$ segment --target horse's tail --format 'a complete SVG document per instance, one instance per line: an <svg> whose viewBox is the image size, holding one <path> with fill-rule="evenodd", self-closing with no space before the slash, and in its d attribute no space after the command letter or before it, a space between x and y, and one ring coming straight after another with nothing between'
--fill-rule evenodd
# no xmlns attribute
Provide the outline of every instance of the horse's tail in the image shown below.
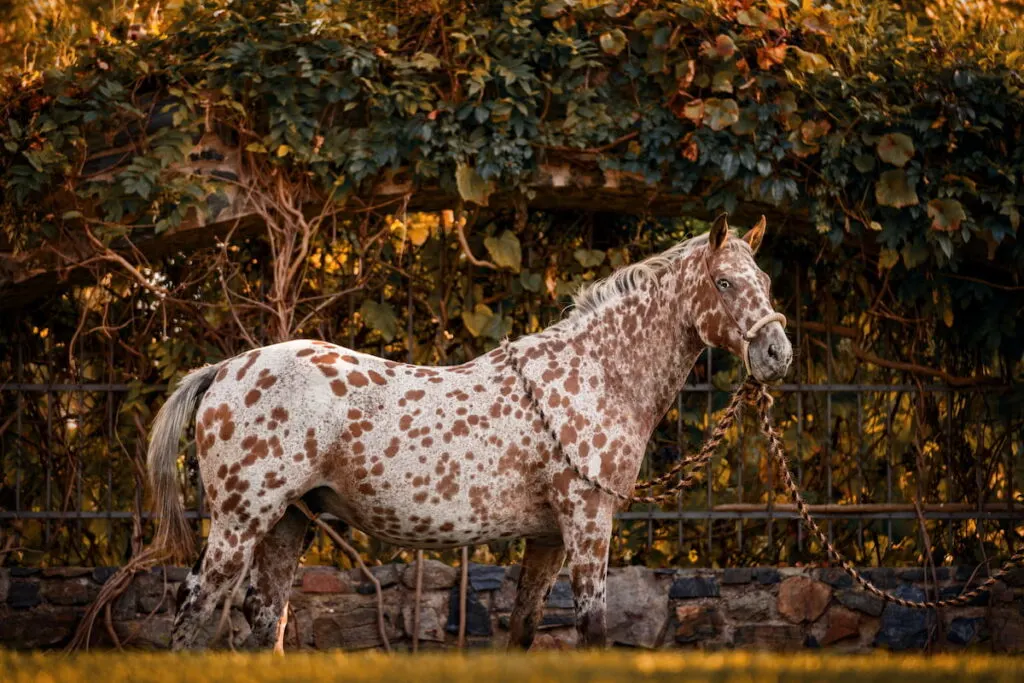
<svg viewBox="0 0 1024 683"><path fill-rule="evenodd" d="M211 384L223 362L192 371L179 384L157 414L151 433L147 458L150 481L153 489L154 512L160 518L156 535L152 544L155 549L169 553L173 560L189 561L195 549L194 534L185 517L177 473L177 460L180 436L187 421L191 420L201 397Z"/></svg>

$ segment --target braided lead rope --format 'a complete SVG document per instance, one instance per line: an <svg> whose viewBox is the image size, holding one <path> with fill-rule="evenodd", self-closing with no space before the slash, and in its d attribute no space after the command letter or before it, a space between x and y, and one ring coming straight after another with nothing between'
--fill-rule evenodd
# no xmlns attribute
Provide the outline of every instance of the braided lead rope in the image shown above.
<svg viewBox="0 0 1024 683"><path fill-rule="evenodd" d="M796 504L799 514L807 528L811 530L827 550L829 556L863 589L881 599L907 608L926 609L961 606L990 591L998 580L1013 568L1024 566L1024 552L1014 553L1007 562L973 590L951 599L920 602L903 599L879 588L857 571L849 560L836 549L809 513L808 507L795 482L785 454L781 440L772 423L771 410L774 401L764 385L759 385L759 394L757 402L761 430L768 439L770 455L781 475L784 484Z"/></svg>
<svg viewBox="0 0 1024 683"><path fill-rule="evenodd" d="M750 379L735 392L725 412L701 450L696 455L685 458L674 465L668 472L653 480L635 484L636 489L650 489L667 483L671 478L686 472L670 489L659 494L648 496L626 495L609 488L595 479L583 473L580 468L563 449L558 434L540 405L538 389L527 379L507 338L501 343L512 369L519 380L520 388L530 400L533 410L538 414L555 450L560 454L562 459L577 477L593 488L624 502L633 503L655 504L667 501L695 483L696 476L695 472L709 462L724 438L726 431L735 423L739 409L744 401L754 404L758 397L758 384Z"/></svg>

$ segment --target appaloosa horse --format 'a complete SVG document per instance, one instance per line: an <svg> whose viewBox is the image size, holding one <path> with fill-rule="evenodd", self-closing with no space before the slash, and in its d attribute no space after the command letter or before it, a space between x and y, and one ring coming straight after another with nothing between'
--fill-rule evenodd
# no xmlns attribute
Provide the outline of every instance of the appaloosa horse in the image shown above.
<svg viewBox="0 0 1024 683"><path fill-rule="evenodd" d="M188 374L157 415L148 456L160 526L155 544L182 556L192 549L192 533L184 519L176 472L180 433L194 415L199 466L212 517L206 548L183 586L172 638L174 649L199 647L202 621L210 617L218 602L250 576L252 585L245 604L255 646L272 646L310 522L293 504L304 500L312 510L329 512L364 532L402 547L437 549L526 537L526 548L510 629L510 645L529 648L541 618L543 601L564 561L568 560L581 645L606 644L605 581L613 514L620 501L599 487L628 494L635 483L648 440L705 346L725 348L742 357L750 373L762 381L777 380L788 370L792 353L782 317L771 308L770 281L752 259L766 229L763 219L741 239L731 236L724 217L717 220L710 232L622 270L580 293L569 316L542 332L518 339L461 366L428 368L387 361L321 341L293 341L257 349Z"/></svg>

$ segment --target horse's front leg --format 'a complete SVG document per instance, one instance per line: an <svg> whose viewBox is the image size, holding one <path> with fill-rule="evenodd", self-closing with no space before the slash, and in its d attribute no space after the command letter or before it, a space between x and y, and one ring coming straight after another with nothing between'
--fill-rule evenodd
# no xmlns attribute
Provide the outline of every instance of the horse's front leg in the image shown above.
<svg viewBox="0 0 1024 683"><path fill-rule="evenodd" d="M529 538L526 542L526 548L518 583L515 603L510 619L510 634L508 646L509 650L520 648L528 650L532 644L543 615L543 604L564 562L565 552L561 539L556 538L550 539Z"/></svg>
<svg viewBox="0 0 1024 683"><path fill-rule="evenodd" d="M582 494L583 501L574 506L570 517L563 521L563 534L574 597L576 621L580 647L605 647L607 643L606 612L606 581L610 538L612 529L614 505L607 495L590 489Z"/></svg>

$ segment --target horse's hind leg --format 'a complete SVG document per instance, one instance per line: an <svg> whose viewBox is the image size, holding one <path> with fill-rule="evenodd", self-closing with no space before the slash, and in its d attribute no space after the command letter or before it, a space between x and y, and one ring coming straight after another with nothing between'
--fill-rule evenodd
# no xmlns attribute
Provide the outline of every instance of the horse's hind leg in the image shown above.
<svg viewBox="0 0 1024 683"><path fill-rule="evenodd" d="M300 556L306 544L305 538L309 522L305 514L294 507L290 507L255 548L251 576L251 585L244 602L243 610L252 630L248 645L258 648L268 648L273 646L277 640L278 626L287 606L289 593Z"/></svg>
<svg viewBox="0 0 1024 683"><path fill-rule="evenodd" d="M519 579L514 607L510 619L509 649L519 648L530 649L543 614L543 604L563 564L566 555L564 547L560 539L527 539L526 548Z"/></svg>
<svg viewBox="0 0 1024 683"><path fill-rule="evenodd" d="M197 649L206 645L203 633L203 626L213 614L218 604L224 599L230 599L230 594L237 589L248 572L256 545L264 535L240 525L219 523L215 521L211 528L206 548L200 559L198 577L190 574L185 583L183 593L178 593L182 600L176 615L171 637L172 650Z"/></svg>

